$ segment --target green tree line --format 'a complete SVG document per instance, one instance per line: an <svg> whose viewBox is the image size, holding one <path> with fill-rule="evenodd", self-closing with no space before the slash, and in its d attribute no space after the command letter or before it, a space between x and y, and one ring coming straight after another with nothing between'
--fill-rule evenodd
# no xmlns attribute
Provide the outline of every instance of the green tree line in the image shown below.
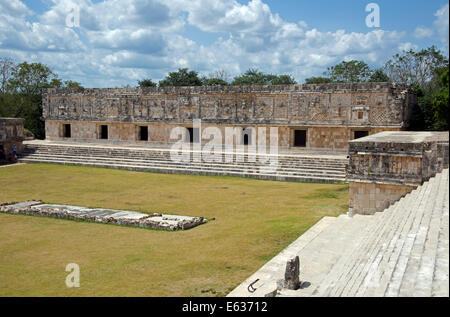
<svg viewBox="0 0 450 317"><path fill-rule="evenodd" d="M152 87L191 86L234 86L257 85L288 85L297 83L291 75L281 75L267 74L262 72L257 69L252 68L248 70L243 74L234 78L232 81L229 81L229 75L223 70L214 72L208 76L200 76L198 72L190 70L187 68L182 68L177 71L171 72L162 80L158 84L150 79L146 79L138 81L139 87Z"/></svg>
<svg viewBox="0 0 450 317"><path fill-rule="evenodd" d="M25 62L17 64L12 60L8 58L0 58L0 117L24 118L25 129L31 132L36 138L45 139L45 127L42 118L42 101L41 88L69 88L82 87L79 83L69 80L63 81L46 65L39 63L29 63Z"/></svg>

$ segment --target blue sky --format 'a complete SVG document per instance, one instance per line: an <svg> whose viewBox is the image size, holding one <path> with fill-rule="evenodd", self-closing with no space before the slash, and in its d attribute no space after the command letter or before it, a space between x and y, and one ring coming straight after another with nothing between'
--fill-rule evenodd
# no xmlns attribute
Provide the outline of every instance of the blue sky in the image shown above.
<svg viewBox="0 0 450 317"><path fill-rule="evenodd" d="M448 55L448 2L440 0L416 1L397 0L393 1L336 0L250 0L15 0L0 0L0 57L11 57L17 62L28 61L41 62L50 66L61 78L79 81L86 87L119 87L125 85L136 85L137 80L145 78L160 80L170 71L186 66L205 75L224 69L231 78L251 67L267 72L292 74L300 83L308 77L321 75L326 68L343 60L358 59L364 60L373 67L379 67L394 54L410 48L419 49L435 45ZM365 22L368 13L364 9L372 1L380 7L380 28L369 28ZM81 25L72 27L65 22L67 17L75 8L79 8Z"/></svg>

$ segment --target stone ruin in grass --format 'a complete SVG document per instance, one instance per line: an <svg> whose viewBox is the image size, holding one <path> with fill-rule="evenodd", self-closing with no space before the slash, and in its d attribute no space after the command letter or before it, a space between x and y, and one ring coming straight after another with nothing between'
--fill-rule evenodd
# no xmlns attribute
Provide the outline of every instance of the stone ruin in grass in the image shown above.
<svg viewBox="0 0 450 317"><path fill-rule="evenodd" d="M174 231L191 229L207 222L203 217L190 217L173 215L153 214L146 214L130 211L80 207L76 206L58 205L46 204L41 201L30 201L26 202L0 205L0 212L11 214L17 214L37 216L44 216L64 219L68 219L110 224L114 224L128 226Z"/></svg>

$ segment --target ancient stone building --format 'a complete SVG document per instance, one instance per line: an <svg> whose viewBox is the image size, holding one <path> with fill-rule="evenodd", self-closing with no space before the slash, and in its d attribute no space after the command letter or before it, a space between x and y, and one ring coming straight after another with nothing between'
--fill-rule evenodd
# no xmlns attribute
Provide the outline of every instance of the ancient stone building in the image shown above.
<svg viewBox="0 0 450 317"><path fill-rule="evenodd" d="M360 83L356 84L338 84L230 87L178 87L156 88L90 89L48 89L43 92L43 105L46 124L46 138L53 141L60 140L153 145L168 145L177 141L170 139L170 133L174 127L184 127L192 130L194 119L202 119L202 129L211 126L220 127L225 138L224 127L235 127L245 129L255 127L279 127L279 148L334 151L346 151L350 140L385 131L397 131L407 128L412 108L416 100L416 95L408 86L388 83ZM251 141L243 134L240 140L235 141L246 145Z"/></svg>
<svg viewBox="0 0 450 317"><path fill-rule="evenodd" d="M17 149L17 153L20 153L22 150L22 143L24 139L24 119L8 118L0 118L0 161L6 161L12 152L14 144Z"/></svg>

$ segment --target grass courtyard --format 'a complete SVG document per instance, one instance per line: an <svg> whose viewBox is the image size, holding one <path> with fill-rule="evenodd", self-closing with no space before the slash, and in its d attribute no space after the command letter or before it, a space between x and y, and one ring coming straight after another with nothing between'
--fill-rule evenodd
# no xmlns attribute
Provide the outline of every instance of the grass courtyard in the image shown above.
<svg viewBox="0 0 450 317"><path fill-rule="evenodd" d="M49 203L131 210L152 213L156 212L203 217L214 220L205 225L184 232L169 232L38 217L0 214L0 296L224 296L325 216L338 216L348 210L348 185L288 183L235 178L153 174L105 169L38 164L6 167L0 168L0 203L37 199ZM81 287L68 289L65 284L67 273L64 268L70 263L78 263L81 271Z"/></svg>

